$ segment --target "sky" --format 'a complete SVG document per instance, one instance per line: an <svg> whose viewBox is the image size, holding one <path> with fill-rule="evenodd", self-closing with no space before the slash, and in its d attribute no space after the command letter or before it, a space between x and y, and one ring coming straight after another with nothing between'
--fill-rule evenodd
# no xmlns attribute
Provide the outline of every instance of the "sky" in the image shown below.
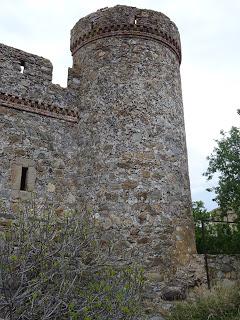
<svg viewBox="0 0 240 320"><path fill-rule="evenodd" d="M204 201L206 206L209 210L215 208L216 204L210 200L215 196L205 189L217 183L217 180L209 183L201 174L206 171L208 164L206 158L212 151L216 144L215 140L220 137L219 133L221 129L227 131L234 125L239 127L239 117L236 112L240 105L240 0L120 0L97 0L82 1L78 0L0 0L0 42L50 59L54 66L53 77L53 82L58 83L62 86L66 86L67 70L71 66L72 62L69 46L70 40L70 30L80 18L103 7L109 7L119 4L145 8L163 12L178 26L181 37L183 59L181 67L183 98L187 141L192 199Z"/></svg>

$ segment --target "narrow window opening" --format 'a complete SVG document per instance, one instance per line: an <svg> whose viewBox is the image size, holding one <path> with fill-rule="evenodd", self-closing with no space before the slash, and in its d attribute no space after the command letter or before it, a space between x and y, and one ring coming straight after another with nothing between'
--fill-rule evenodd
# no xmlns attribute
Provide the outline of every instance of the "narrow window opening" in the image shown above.
<svg viewBox="0 0 240 320"><path fill-rule="evenodd" d="M20 68L21 68L20 73L22 73L23 75L25 67L25 62L23 61L21 61Z"/></svg>
<svg viewBox="0 0 240 320"><path fill-rule="evenodd" d="M27 189L27 181L28 167L22 167L21 179L20 190L26 191Z"/></svg>
<svg viewBox="0 0 240 320"><path fill-rule="evenodd" d="M135 16L134 20L134 24L137 25L137 17Z"/></svg>
<svg viewBox="0 0 240 320"><path fill-rule="evenodd" d="M92 20L91 22L91 30L93 30L94 26L94 22Z"/></svg>

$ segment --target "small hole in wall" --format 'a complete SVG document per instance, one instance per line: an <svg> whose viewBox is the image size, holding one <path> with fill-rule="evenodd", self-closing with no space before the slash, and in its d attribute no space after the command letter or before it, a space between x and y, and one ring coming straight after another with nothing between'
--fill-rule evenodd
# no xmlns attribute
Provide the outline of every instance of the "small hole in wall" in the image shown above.
<svg viewBox="0 0 240 320"><path fill-rule="evenodd" d="M25 67L25 62L23 61L21 61L20 68L21 68L20 73L22 73L23 75Z"/></svg>
<svg viewBox="0 0 240 320"><path fill-rule="evenodd" d="M94 26L94 22L92 20L91 22L91 30L93 30Z"/></svg>
<svg viewBox="0 0 240 320"><path fill-rule="evenodd" d="M21 178L20 190L26 191L27 189L27 181L28 167L22 167Z"/></svg>
<svg viewBox="0 0 240 320"><path fill-rule="evenodd" d="M135 16L134 20L134 24L137 25L137 17Z"/></svg>

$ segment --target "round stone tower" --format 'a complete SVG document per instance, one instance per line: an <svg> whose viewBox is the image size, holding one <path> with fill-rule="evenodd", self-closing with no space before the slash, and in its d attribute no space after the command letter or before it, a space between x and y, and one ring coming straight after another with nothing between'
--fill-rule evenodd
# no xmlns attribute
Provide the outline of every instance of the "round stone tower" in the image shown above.
<svg viewBox="0 0 240 320"><path fill-rule="evenodd" d="M174 23L162 13L125 6L118 6L111 8L104 8L79 20L71 31L71 49L73 57L73 72L77 74L79 81L78 86L80 115L79 132L80 155L79 160L79 180L82 205L89 208L102 223L105 230L106 240L117 238L119 247L119 259L131 261L140 261L149 271L161 274L176 271L177 267L187 263L191 254L195 252L194 234L191 213L191 203L181 88L180 71L181 53L179 33Z"/></svg>

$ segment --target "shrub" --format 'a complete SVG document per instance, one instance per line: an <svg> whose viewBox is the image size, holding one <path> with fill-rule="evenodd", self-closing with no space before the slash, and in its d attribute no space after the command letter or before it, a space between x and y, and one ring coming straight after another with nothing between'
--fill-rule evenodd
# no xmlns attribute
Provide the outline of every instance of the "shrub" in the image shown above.
<svg viewBox="0 0 240 320"><path fill-rule="evenodd" d="M18 319L29 319L33 320L46 319L98 320L111 319L134 319L140 312L140 294L143 282L142 271L135 267L129 266L117 267L108 263L111 257L105 255L100 247L93 219L90 214L80 214L76 212L68 212L59 217L51 210L39 212L33 207L29 209L20 211L5 232L1 232L0 259L0 317L13 320Z"/></svg>
<svg viewBox="0 0 240 320"><path fill-rule="evenodd" d="M240 320L240 285L235 285L227 288L223 287L217 287L211 291L207 293L204 297L199 298L196 302L192 302L177 304L168 318L168 320Z"/></svg>

